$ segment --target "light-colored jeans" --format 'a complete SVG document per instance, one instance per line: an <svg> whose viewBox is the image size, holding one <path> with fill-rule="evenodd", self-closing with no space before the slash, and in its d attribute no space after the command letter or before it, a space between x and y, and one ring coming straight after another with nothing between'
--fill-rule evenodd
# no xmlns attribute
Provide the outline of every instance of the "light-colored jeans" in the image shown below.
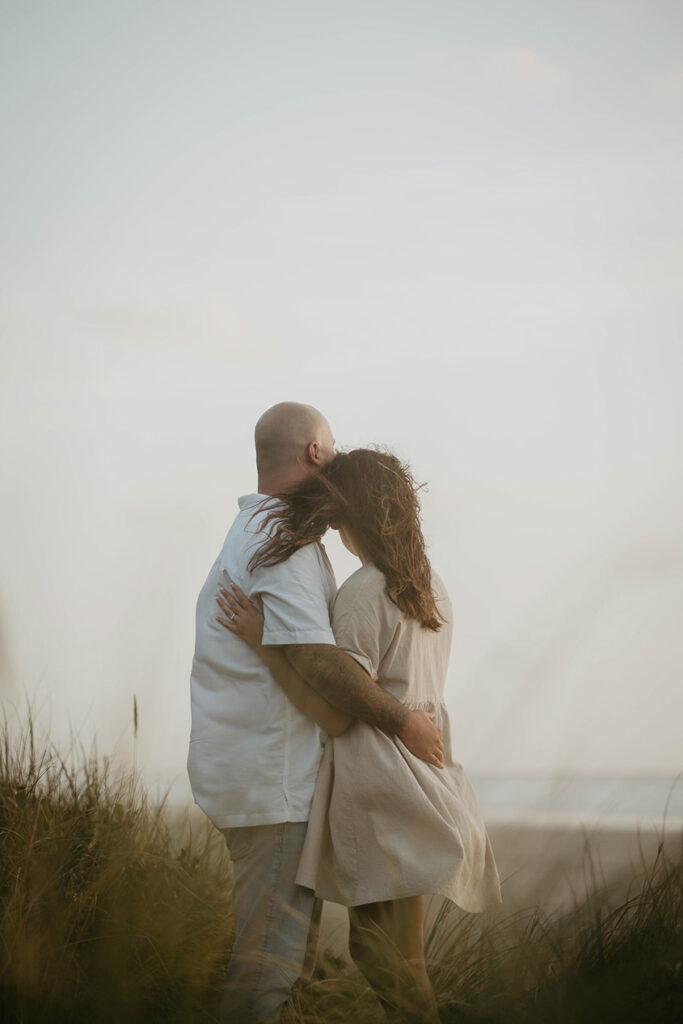
<svg viewBox="0 0 683 1024"><path fill-rule="evenodd" d="M253 1021L259 1024L276 1024L280 1017L280 1010L297 978L311 974L316 951L318 926L322 904L311 891L294 883L308 823L285 823L222 829L233 862L234 882L233 890L235 937L231 958L226 971L220 1014L221 1024L239 1024L243 1021Z"/></svg>

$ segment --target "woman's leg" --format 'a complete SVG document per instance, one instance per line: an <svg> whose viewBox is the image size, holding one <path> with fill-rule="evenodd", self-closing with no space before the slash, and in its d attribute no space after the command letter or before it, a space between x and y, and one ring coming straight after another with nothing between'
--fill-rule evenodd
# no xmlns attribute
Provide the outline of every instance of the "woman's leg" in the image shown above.
<svg viewBox="0 0 683 1024"><path fill-rule="evenodd" d="M424 956L423 913L423 896L370 904L349 908L350 924L349 948L352 958L366 978L382 1003L390 1021L404 1021L418 1024L438 1024L439 1018L435 998L426 970Z"/></svg>

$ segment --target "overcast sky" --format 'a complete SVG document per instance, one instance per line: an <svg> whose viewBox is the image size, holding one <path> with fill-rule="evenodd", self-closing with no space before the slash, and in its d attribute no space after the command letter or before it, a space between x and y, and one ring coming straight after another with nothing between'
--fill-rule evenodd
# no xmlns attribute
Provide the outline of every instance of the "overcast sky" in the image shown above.
<svg viewBox="0 0 683 1024"><path fill-rule="evenodd" d="M683 710L681 608L683 596L682 209L683 8L677 0L578 0L177 2L5 2L0 9L2 369L0 384L0 662L3 698L11 704L32 693L58 739L71 724L106 751L131 755L133 694L141 707L138 758L151 776L183 777L189 727L189 683L195 599L234 515L237 495L254 490L252 426L264 408L284 398L314 403L327 415L340 446L379 441L393 447L425 482L424 523L433 562L451 591L457 621L448 692L458 758L473 772L673 773L680 769ZM356 566L333 538L328 545L341 581Z"/></svg>

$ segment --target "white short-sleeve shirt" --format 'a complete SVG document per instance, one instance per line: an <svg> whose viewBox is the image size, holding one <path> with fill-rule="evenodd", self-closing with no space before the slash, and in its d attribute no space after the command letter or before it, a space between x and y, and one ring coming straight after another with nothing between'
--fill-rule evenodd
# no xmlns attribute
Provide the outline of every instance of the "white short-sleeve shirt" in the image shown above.
<svg viewBox="0 0 683 1024"><path fill-rule="evenodd" d="M258 507L268 496L255 493L239 498L239 513L200 593L196 611L196 641L191 678L192 727L188 760L188 771L195 801L219 828L307 820L321 756L320 729L293 706L259 657L240 639L217 622L219 587L236 583L249 595L261 594L265 607L264 644L335 644L330 622L330 607L336 593L334 574L321 542L307 545L281 564L249 571L247 565L253 553L266 538L262 523L267 511Z"/></svg>

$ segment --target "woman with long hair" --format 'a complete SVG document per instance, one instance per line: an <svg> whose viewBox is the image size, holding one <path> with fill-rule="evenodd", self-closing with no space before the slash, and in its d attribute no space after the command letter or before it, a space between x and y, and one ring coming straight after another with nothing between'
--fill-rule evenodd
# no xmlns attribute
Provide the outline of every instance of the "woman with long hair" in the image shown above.
<svg viewBox="0 0 683 1024"><path fill-rule="evenodd" d="M440 894L467 911L481 911L500 902L499 876L476 798L461 764L453 759L448 715L443 698L452 634L451 606L442 581L432 570L424 547L417 487L408 467L393 455L373 448L338 454L328 466L269 505L268 539L253 555L251 566L279 564L304 545L321 539L328 528L338 529L344 544L363 564L338 590L330 616L337 645L351 655L377 683L412 709L421 708L433 715L443 735L443 766L429 764L412 755L397 736L386 734L331 707L290 665L282 649L262 646L263 617L259 607L238 588L222 593L220 623L252 645L298 708L315 720L327 734L297 880L320 897L349 907L351 955L382 1002L390 1018L437 1022L439 1017L424 962L423 895Z"/></svg>

